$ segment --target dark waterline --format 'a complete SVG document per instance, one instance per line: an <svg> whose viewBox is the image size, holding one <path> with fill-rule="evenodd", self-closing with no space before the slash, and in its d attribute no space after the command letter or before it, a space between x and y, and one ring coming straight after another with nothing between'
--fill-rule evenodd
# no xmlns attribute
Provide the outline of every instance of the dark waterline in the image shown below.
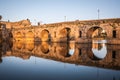
<svg viewBox="0 0 120 80"><path fill-rule="evenodd" d="M71 44L63 43L36 43L30 42L26 43L20 42L16 42L12 43L2 43L2 45L0 49L0 62L1 60L0 69L0 80L120 80L120 55L119 48L120 50L120 45L107 45L102 43L96 44L98 43L90 44L79 44L69 43Z"/></svg>

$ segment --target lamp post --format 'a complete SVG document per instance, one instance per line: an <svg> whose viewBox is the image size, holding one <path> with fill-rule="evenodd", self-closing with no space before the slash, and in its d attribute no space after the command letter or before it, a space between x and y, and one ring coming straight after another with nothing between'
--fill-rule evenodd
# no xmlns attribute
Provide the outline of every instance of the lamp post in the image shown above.
<svg viewBox="0 0 120 80"><path fill-rule="evenodd" d="M98 18L99 20L99 15L100 11L98 8Z"/></svg>
<svg viewBox="0 0 120 80"><path fill-rule="evenodd" d="M66 16L64 16L65 21L66 23Z"/></svg>

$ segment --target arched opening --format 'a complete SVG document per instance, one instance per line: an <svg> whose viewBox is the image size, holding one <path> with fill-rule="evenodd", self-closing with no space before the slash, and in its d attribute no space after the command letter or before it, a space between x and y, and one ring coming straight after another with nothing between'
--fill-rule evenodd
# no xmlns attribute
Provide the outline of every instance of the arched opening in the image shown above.
<svg viewBox="0 0 120 80"><path fill-rule="evenodd" d="M49 44L46 42L42 42L41 46L41 50L44 54L48 54L49 52Z"/></svg>
<svg viewBox="0 0 120 80"><path fill-rule="evenodd" d="M17 32L15 38L16 41L21 41L22 40L22 36L21 32Z"/></svg>
<svg viewBox="0 0 120 80"><path fill-rule="evenodd" d="M34 41L34 33L32 31L28 31L25 36L26 36L26 41Z"/></svg>
<svg viewBox="0 0 120 80"><path fill-rule="evenodd" d="M50 36L49 31L45 29L46 30L42 30L41 35L41 40L44 41L50 41Z"/></svg>
<svg viewBox="0 0 120 80"><path fill-rule="evenodd" d="M92 39L93 43L95 42L99 42L102 41L102 43L105 39L106 40L107 36L107 34L105 30L100 27L96 26L91 28L90 28L87 33L87 37L88 39ZM106 42L106 41L105 41L105 42Z"/></svg>
<svg viewBox="0 0 120 80"><path fill-rule="evenodd" d="M60 40L70 41L70 35L71 29L69 28L62 28L64 29L60 30Z"/></svg>

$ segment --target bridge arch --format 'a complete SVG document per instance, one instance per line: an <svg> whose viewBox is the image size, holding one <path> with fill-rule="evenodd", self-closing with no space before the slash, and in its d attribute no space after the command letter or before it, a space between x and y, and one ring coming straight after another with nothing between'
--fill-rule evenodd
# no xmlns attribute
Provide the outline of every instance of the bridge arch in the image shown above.
<svg viewBox="0 0 120 80"><path fill-rule="evenodd" d="M42 30L40 36L41 34L41 40L44 41L50 41L50 34L48 30L47 29L43 29L45 30Z"/></svg>
<svg viewBox="0 0 120 80"><path fill-rule="evenodd" d="M93 26L95 27L90 27L87 32L86 37L89 39L91 39L94 40L92 39L99 40L97 39L102 40L100 39L105 40L107 38L107 34L106 30L101 27L97 26Z"/></svg>
<svg viewBox="0 0 120 80"><path fill-rule="evenodd" d="M65 41L70 41L70 35L71 29L68 27L64 27L66 28L61 29L59 33L60 37L60 41L64 40Z"/></svg>
<svg viewBox="0 0 120 80"><path fill-rule="evenodd" d="M32 31L28 31L25 36L27 41L34 41L34 33Z"/></svg>

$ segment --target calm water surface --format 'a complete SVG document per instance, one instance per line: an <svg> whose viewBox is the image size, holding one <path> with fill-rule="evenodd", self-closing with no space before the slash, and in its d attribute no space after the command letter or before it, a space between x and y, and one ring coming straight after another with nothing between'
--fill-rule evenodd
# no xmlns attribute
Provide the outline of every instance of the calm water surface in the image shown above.
<svg viewBox="0 0 120 80"><path fill-rule="evenodd" d="M98 43L88 44L62 43L45 43L22 42L18 41L20 42L9 43L5 42L1 44L0 51L0 80L120 80L120 45L107 45L104 43Z"/></svg>

